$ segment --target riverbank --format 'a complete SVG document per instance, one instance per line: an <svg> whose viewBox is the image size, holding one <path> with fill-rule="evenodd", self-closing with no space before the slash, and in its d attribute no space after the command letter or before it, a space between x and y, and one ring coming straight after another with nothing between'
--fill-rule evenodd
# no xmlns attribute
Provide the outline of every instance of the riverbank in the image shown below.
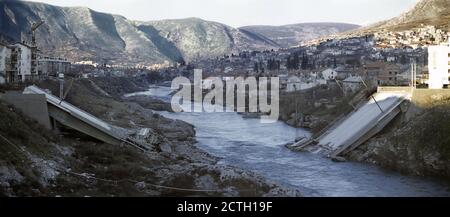
<svg viewBox="0 0 450 217"><path fill-rule="evenodd" d="M407 121L395 121L375 137L345 156L348 160L374 164L390 170L397 171L402 173L423 176L428 176L449 179L449 156L446 149L446 140L447 136L444 126L439 127L429 126L429 119L437 119L436 124L441 120L446 120L446 97L429 95L427 97L421 96L419 101L416 100L415 104L404 116L408 116ZM346 96L337 85L331 85L327 87L321 86L305 91L290 93L284 93L280 95L280 120L293 127L309 129L314 135L319 132L330 123L340 116L352 111L353 107L366 100L375 91L371 90L363 90ZM432 133L421 133L420 139L416 132L425 130L430 129L441 135L441 140L437 141ZM145 106L147 101L157 100L144 96L135 96L140 103ZM252 113L241 113L243 118L259 118L260 114ZM167 104L166 108L161 110L170 111ZM406 119L400 117L396 119ZM157 106L160 108L165 106ZM418 141L422 141L419 145Z"/></svg>
<svg viewBox="0 0 450 217"><path fill-rule="evenodd" d="M298 190L285 187L270 181L255 173L230 166L218 164L218 159L195 146L196 132L193 126L185 122L166 118L135 102L120 99L121 94L143 90L141 85L124 88L122 82L116 80L109 86L107 80L100 81L80 79L73 82L67 96L67 101L100 118L114 125L129 128L149 127L158 139L151 151L144 153L127 146L114 146L97 141L68 129L61 133L43 131L35 122L24 117L19 111L5 103L1 103L1 132L7 140L2 139L2 154L0 160L0 195L7 196L176 196L302 196ZM54 93L58 92L58 81L49 81L40 82L39 86L50 90ZM115 81L121 85L114 85ZM12 120L7 122L2 120Z"/></svg>
<svg viewBox="0 0 450 217"><path fill-rule="evenodd" d="M281 183L286 183L300 189L307 196L449 196L447 184L441 185L439 180L431 180L414 176L401 175L391 171L387 171L371 164L353 162L335 163L328 159L316 154L301 152L293 152L287 149L283 145L300 136L310 137L310 133L306 130L289 126L280 121L269 124L262 124L258 119L246 118L237 113L192 113L188 112L176 113L162 111L158 113L166 117L185 121L195 126L196 130L196 146L212 154L221 158L219 162L223 165L231 165L258 173L271 180ZM170 88L164 87L152 87L148 91L131 94L158 98L170 103Z"/></svg>

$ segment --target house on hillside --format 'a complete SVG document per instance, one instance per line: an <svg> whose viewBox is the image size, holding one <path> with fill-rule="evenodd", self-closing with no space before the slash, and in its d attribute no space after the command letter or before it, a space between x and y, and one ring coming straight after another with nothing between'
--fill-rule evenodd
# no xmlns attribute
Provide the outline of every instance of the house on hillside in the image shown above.
<svg viewBox="0 0 450 217"><path fill-rule="evenodd" d="M286 90L287 92L291 92L305 90L321 85L327 84L327 81L324 79L318 79L310 77L304 77L292 76L288 78Z"/></svg>
<svg viewBox="0 0 450 217"><path fill-rule="evenodd" d="M338 74L334 69L330 68L324 70L320 73L322 77L322 78L326 80L334 80Z"/></svg>
<svg viewBox="0 0 450 217"><path fill-rule="evenodd" d="M359 76L351 76L342 81L343 87L345 94L350 94L354 93L360 89L363 85L362 78Z"/></svg>
<svg viewBox="0 0 450 217"><path fill-rule="evenodd" d="M405 77L404 73L408 70L408 65L395 64L386 62L376 62L368 64L364 67L365 74L370 80L375 82L376 85L381 86L399 86L407 84L410 81L406 80L405 82Z"/></svg>
<svg viewBox="0 0 450 217"><path fill-rule="evenodd" d="M286 87L286 91L288 92L292 92L300 90L301 83L301 79L297 76L293 75L294 76L290 76L287 80Z"/></svg>

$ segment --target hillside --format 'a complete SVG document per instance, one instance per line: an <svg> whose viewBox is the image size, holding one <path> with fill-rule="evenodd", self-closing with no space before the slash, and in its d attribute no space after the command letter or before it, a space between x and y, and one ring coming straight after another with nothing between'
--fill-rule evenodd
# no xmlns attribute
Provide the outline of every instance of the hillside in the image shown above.
<svg viewBox="0 0 450 217"><path fill-rule="evenodd" d="M278 48L278 45L265 37L239 30L223 24L204 20L197 18L185 18L187 19L164 20L144 22L136 22L137 28L151 38L152 36L161 37L162 47L170 44L178 48L182 55L189 60L214 56L219 56L225 54L247 50L260 50Z"/></svg>
<svg viewBox="0 0 450 217"><path fill-rule="evenodd" d="M450 31L450 0L420 0L414 7L398 16L388 20L379 22L369 26L361 28L346 35L351 35L355 34L357 35L377 32L385 30L392 31L399 31L410 30L414 28L418 28L424 25L431 25L443 30Z"/></svg>
<svg viewBox="0 0 450 217"><path fill-rule="evenodd" d="M438 27L449 30L450 26L450 0L421 0L410 10L397 17L382 23L377 27L392 29L406 29L420 26L421 24L438 26Z"/></svg>
<svg viewBox="0 0 450 217"><path fill-rule="evenodd" d="M131 65L142 64L146 65L151 64L169 62L179 62L183 60L190 60L197 57L218 56L247 49L258 50L277 48L277 45L264 37L242 32L237 29L218 23L197 19L187 19L146 22L131 21L122 16L98 12L85 7L59 7L40 3L17 1L0 1L0 33L5 39L22 40L29 40L29 31L31 24L41 19L46 23L36 31L39 46L44 53L68 57L71 61L90 60L108 64L121 63L127 63Z"/></svg>
<svg viewBox="0 0 450 217"><path fill-rule="evenodd" d="M302 42L308 41L317 38L328 35L347 31L359 28L360 26L352 24L338 23L301 23L299 24L295 24L279 26L247 26L239 28L242 31L247 31L255 33L263 36L268 38L283 47L288 48L286 47L298 46Z"/></svg>

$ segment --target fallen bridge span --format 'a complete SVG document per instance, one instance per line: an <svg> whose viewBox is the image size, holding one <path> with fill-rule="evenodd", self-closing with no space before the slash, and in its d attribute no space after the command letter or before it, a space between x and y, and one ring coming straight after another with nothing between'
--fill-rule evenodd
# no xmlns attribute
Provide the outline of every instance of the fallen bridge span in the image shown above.
<svg viewBox="0 0 450 217"><path fill-rule="evenodd" d="M38 87L33 85L26 88L23 93L26 94L37 94L44 95L46 99L50 118L65 126L76 130L99 140L109 144L117 145L124 144L132 146L146 152L151 146L142 141L137 141L132 135L137 133L135 131L126 129L111 125L71 104L53 95Z"/></svg>
<svg viewBox="0 0 450 217"><path fill-rule="evenodd" d="M325 155L332 158L336 158L356 148L379 132L401 112L400 105L411 97L411 92L407 90L399 88L398 90L394 89L386 90L380 90L376 93L366 102L349 114L342 117L329 126L323 133L314 138L308 139L304 139L290 146L292 148L296 150L303 150Z"/></svg>

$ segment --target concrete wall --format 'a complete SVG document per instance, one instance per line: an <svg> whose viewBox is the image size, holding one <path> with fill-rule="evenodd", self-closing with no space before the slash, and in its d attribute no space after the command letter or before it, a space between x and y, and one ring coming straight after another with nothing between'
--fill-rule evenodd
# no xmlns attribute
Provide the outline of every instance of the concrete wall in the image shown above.
<svg viewBox="0 0 450 217"><path fill-rule="evenodd" d="M394 86L378 86L377 91L377 92L390 91L399 91L410 92L414 89L410 87Z"/></svg>
<svg viewBox="0 0 450 217"><path fill-rule="evenodd" d="M32 94L22 94L19 92L7 92L7 93L0 95L0 99L8 103L13 105L17 108L21 110L24 114L31 118L36 120L39 123L48 129L51 129L49 114L46 99L44 95Z"/></svg>
<svg viewBox="0 0 450 217"><path fill-rule="evenodd" d="M412 96L411 101L415 106L422 108L426 108L434 105L439 102L443 100L450 99L450 89L417 89L409 87L392 87L386 86L388 87L378 87L378 92L389 91L399 91L412 92Z"/></svg>
<svg viewBox="0 0 450 217"><path fill-rule="evenodd" d="M443 100L450 99L450 89L416 89L413 91L412 102L412 103L419 107L424 108L430 107Z"/></svg>

